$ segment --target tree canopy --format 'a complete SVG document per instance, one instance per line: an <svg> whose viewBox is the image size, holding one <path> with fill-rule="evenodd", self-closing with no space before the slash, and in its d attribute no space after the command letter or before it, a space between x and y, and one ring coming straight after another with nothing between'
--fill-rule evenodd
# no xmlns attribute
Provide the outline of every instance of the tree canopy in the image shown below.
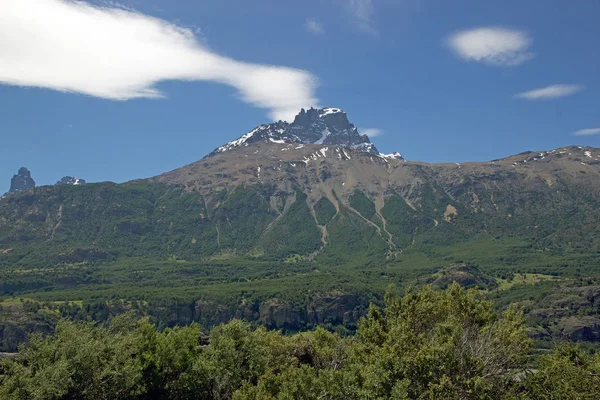
<svg viewBox="0 0 600 400"><path fill-rule="evenodd" d="M124 313L106 325L61 320L53 336L33 335L15 358L7 359L0 364L0 399L356 399L600 399L600 358L571 345L560 345L550 354L531 362L531 347L521 311L512 306L499 315L479 293L454 284L444 291L429 287L409 291L401 298L388 291L383 308L371 307L366 317L361 319L356 336L344 337L319 327L316 331L286 335L260 327L253 329L249 323L237 319L206 332L197 324L158 331L148 320Z"/></svg>

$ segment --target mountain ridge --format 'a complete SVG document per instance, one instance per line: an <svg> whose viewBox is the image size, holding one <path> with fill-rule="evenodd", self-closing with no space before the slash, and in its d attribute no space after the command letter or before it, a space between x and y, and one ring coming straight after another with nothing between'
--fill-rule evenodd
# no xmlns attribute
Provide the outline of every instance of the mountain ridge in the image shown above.
<svg viewBox="0 0 600 400"><path fill-rule="evenodd" d="M466 241L484 233L522 238L541 248L582 249L593 252L600 247L593 220L600 219L600 150L582 146L565 147L548 151L526 152L487 162L429 163L405 160L401 155L386 156L378 152L365 135L361 135L340 108L302 110L291 124L280 122L261 126L217 149L198 161L154 177L121 184L60 185L53 188L42 187L8 196L0 201L0 249L19 248L25 253L37 246L57 246L50 253L63 260L65 251L80 254L135 254L149 251L157 255L175 254L184 257L203 258L231 252L242 255L265 254L283 259L293 255L310 259L320 256L324 263L348 262L354 253L366 263L375 259L393 259L395 254L424 245ZM348 235L350 231L363 242L357 243ZM81 223L85 219L93 229Z"/></svg>

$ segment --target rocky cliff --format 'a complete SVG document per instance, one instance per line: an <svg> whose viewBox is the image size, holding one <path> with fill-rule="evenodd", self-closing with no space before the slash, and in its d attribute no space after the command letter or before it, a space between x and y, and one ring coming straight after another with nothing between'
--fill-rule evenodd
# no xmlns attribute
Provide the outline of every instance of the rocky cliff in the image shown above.
<svg viewBox="0 0 600 400"><path fill-rule="evenodd" d="M23 167L19 169L17 174L13 176L11 180L11 184L10 188L9 193L15 193L35 188L36 186L35 182L31 176L31 172L27 168Z"/></svg>

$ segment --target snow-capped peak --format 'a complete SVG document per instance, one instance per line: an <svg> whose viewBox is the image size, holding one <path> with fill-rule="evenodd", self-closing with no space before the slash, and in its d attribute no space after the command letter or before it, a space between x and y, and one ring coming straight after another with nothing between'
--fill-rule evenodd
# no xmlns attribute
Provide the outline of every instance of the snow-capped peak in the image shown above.
<svg viewBox="0 0 600 400"><path fill-rule="evenodd" d="M340 108L330 108L316 109L312 108L307 110L302 109L292 123L281 121L272 124L262 125L234 140L216 149L213 153L220 153L251 144L257 142L262 142L282 144L303 144L338 145L356 149L378 155L378 151L366 135L360 135L356 127L348 121L346 114Z"/></svg>

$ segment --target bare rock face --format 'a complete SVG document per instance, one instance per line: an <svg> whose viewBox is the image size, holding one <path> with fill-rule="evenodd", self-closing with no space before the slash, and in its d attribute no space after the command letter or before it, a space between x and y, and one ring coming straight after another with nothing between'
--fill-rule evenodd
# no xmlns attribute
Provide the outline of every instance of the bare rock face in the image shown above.
<svg viewBox="0 0 600 400"><path fill-rule="evenodd" d="M558 325L559 331L562 337L566 337L572 341L585 341L596 342L600 341L600 319L593 316L571 316L573 317L566 318L560 321Z"/></svg>
<svg viewBox="0 0 600 400"><path fill-rule="evenodd" d="M16 193L35 188L36 184L31 175L31 173L26 167L21 167L18 172L11 180L11 184L9 192L6 194L12 193ZM72 186L83 185L87 182L83 179L71 176L66 176L56 182L56 185L74 185Z"/></svg>
<svg viewBox="0 0 600 400"><path fill-rule="evenodd" d="M31 176L31 172L27 168L23 167L19 169L17 174L12 177L11 181L11 185L9 193L14 193L23 191L35 188L36 185L34 181Z"/></svg>
<svg viewBox="0 0 600 400"><path fill-rule="evenodd" d="M373 155L380 155L373 143L371 143L367 135L361 135L356 127L349 121L345 112L337 108L326 108L318 109L312 108L308 110L302 109L292 123L281 121L275 123L262 125L243 135L239 138L216 149L212 154L221 153L241 147L246 147L254 143L261 142L282 144L325 145L335 145L360 150ZM397 153L398 158L402 157Z"/></svg>

